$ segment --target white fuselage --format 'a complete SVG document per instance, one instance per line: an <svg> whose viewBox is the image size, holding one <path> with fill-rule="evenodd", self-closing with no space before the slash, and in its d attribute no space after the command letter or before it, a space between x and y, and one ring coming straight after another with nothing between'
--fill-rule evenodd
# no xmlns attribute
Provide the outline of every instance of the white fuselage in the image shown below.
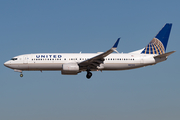
<svg viewBox="0 0 180 120"><path fill-rule="evenodd" d="M166 60L168 56L175 52L176 51L173 51L166 53L166 49L171 29L172 25L171 23L166 23L165 25L158 33L149 43L146 47L140 50L135 51L126 54L120 53L116 50L120 39L119 37L111 48L104 52L92 53L67 53L69 54L63 53L50 53L30 54L26 54L18 56L17 56L6 62L3 64L7 67L8 67L15 70L13 71L21 72L20 77L23 77L22 71L39 71L50 70L48 71L55 70L60 70L62 75L76 75L81 72L84 71L88 71L86 76L89 80L93 74L89 71L117 70L125 70L137 68L155 64ZM113 53L113 52L117 52L117 53Z"/></svg>
<svg viewBox="0 0 180 120"><path fill-rule="evenodd" d="M50 70L48 71L55 70L62 70L62 65L66 63L79 63L95 56L99 55L100 53L53 53L41 53L39 54L26 54L14 57L16 59L7 61L4 65L10 68L15 70L28 71L37 71ZM137 68L149 65L152 65L162 61L166 60L166 57L160 59L156 59L153 57L157 55L147 54L134 54L128 53L130 54L117 53L113 53L104 58L104 62L98 66L97 67L96 69L91 69L91 71L104 70L124 70ZM82 69L78 71L80 72L83 71L86 71L86 69Z"/></svg>

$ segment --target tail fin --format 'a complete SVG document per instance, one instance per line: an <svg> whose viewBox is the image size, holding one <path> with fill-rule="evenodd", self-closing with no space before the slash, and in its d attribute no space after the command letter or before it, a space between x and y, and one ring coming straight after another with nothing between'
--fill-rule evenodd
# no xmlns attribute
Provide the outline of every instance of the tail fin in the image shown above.
<svg viewBox="0 0 180 120"><path fill-rule="evenodd" d="M164 54L166 51L166 49L170 33L172 25L172 23L166 23L165 25L159 32L152 40L145 48L141 53L142 54Z"/></svg>

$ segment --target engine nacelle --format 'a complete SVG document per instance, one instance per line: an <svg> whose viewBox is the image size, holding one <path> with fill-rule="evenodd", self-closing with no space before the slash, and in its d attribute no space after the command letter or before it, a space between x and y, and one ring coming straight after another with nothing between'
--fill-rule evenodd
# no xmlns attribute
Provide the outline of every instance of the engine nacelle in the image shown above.
<svg viewBox="0 0 180 120"><path fill-rule="evenodd" d="M77 63L66 63L62 65L61 75L62 74L63 75L77 75L79 72L79 67Z"/></svg>

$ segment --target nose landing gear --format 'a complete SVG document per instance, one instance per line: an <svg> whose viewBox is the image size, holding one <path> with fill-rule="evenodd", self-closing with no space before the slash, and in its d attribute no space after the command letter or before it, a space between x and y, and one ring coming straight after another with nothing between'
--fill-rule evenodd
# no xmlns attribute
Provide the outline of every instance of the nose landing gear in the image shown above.
<svg viewBox="0 0 180 120"><path fill-rule="evenodd" d="M16 72L22 73L20 75L20 77L23 77L22 70L14 69L15 73Z"/></svg>
<svg viewBox="0 0 180 120"><path fill-rule="evenodd" d="M21 72L20 77L23 77L23 74Z"/></svg>

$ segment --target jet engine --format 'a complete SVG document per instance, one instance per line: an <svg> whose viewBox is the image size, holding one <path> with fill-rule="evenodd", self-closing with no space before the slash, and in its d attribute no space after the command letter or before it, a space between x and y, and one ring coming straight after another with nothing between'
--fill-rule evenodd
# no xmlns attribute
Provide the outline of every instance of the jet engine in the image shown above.
<svg viewBox="0 0 180 120"><path fill-rule="evenodd" d="M62 74L63 75L77 75L79 72L79 67L77 63L66 63L62 65L61 75Z"/></svg>

